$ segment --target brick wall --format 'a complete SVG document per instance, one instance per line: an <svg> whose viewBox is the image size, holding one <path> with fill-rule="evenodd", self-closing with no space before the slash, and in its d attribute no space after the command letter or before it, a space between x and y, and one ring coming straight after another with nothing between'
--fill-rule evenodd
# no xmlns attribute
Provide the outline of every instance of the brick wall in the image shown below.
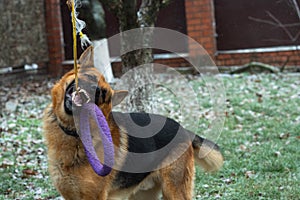
<svg viewBox="0 0 300 200"><path fill-rule="evenodd" d="M185 3L186 14L187 24L187 32L188 36L192 38L202 45L211 57L214 57L215 51L216 53L216 48L214 34L215 33L214 28L214 18L213 5L211 0L186 0ZM191 54L193 55L195 48L190 42L189 44L189 49Z"/></svg>
<svg viewBox="0 0 300 200"><path fill-rule="evenodd" d="M286 65L295 66L300 66L300 51L276 51L260 53L226 53L218 52L216 40L216 32L213 0L185 0L186 25L187 31L187 35L192 38L200 44L201 44L218 66L238 66L246 64L252 61L256 61L278 66ZM49 73L55 75L59 75L65 71L63 71L62 63L64 60L64 50L63 46L64 44L63 39L60 4L60 0L46 0L46 9L47 35L49 54ZM170 59L166 59L156 60L156 62L173 67L184 67L190 65L182 58L174 58ZM121 72L120 63L114 63L112 64L114 72L118 76ZM192 57L195 52L195 46L189 41L189 52Z"/></svg>
<svg viewBox="0 0 300 200"><path fill-rule="evenodd" d="M251 53L242 53L222 54L218 54L215 58L216 64L219 66L234 66L243 65L253 61L266 63L271 65L278 66L288 65L289 66L300 66L300 51L277 51L273 52Z"/></svg>
<svg viewBox="0 0 300 200"><path fill-rule="evenodd" d="M290 65L293 66L300 66L300 51L273 51L258 53L222 53L217 51L216 38L215 39L216 32L214 12L214 7L213 0L187 0L185 1L187 24L187 35L195 40L205 48L208 53L213 59L217 66L238 66L246 64L252 61L262 62L276 66ZM191 55L195 54L195 47L190 42L189 47L190 53Z"/></svg>
<svg viewBox="0 0 300 200"><path fill-rule="evenodd" d="M62 26L61 13L60 0L46 0L46 24L47 36L48 46L49 60L48 71L50 75L55 76L59 76L62 74L63 70L62 62L64 61L64 46L63 35Z"/></svg>

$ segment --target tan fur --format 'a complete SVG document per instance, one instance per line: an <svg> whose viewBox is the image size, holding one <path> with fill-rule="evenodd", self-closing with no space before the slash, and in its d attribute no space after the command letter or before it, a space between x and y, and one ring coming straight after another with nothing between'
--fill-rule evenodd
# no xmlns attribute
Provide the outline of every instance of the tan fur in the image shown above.
<svg viewBox="0 0 300 200"><path fill-rule="evenodd" d="M223 158L220 153L209 148L201 148L194 150L191 143L187 144L187 150L178 159L168 166L153 172L140 183L132 188L124 189L119 189L113 182L117 173L114 169L108 176L104 177L96 175L88 162L84 152L83 146L80 139L65 134L59 126L60 124L71 129L75 129L74 120L72 116L65 113L64 108L64 95L67 87L74 79L74 72L72 71L62 77L55 85L52 90L52 103L45 109L43 121L44 123L44 135L46 144L48 148L48 155L49 171L53 184L63 197L67 200L85 199L90 200L94 199L103 200L109 199L152 200L158 199L161 191L164 199L171 200L177 200L192 199L194 172L194 153L197 161L208 171L213 171L220 168L222 164ZM116 126L109 116L113 102L99 105L108 122L115 146L120 147L115 149L115 161L116 165L122 166L127 150L127 135ZM80 70L84 70L84 74L92 74L98 76L98 85L102 88L107 88L108 100L113 94L117 94L114 101L118 102L123 99L126 92L113 91L99 72L91 66L93 62L92 48L89 48L80 59ZM102 148L95 148L101 154ZM172 158L171 154L165 161Z"/></svg>
<svg viewBox="0 0 300 200"><path fill-rule="evenodd" d="M204 145L199 148L194 150L195 156L194 154L195 160L195 162L201 166L205 171L210 172L214 172L219 170L222 166L224 161L223 158L222 154L220 152L213 149Z"/></svg>

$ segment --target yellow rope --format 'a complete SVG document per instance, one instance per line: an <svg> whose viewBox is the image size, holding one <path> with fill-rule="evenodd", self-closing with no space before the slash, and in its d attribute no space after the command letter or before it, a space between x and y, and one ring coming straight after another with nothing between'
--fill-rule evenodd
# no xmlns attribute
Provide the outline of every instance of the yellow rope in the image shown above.
<svg viewBox="0 0 300 200"><path fill-rule="evenodd" d="M71 7L72 17L73 35L73 52L74 66L75 82L75 87L77 94L78 92L78 73L77 56L77 41L76 26L76 22L75 9L75 5L74 1L76 0L72 0L71 5L72 3Z"/></svg>
<svg viewBox="0 0 300 200"><path fill-rule="evenodd" d="M79 34L80 38L83 38L84 36L83 32L80 32Z"/></svg>

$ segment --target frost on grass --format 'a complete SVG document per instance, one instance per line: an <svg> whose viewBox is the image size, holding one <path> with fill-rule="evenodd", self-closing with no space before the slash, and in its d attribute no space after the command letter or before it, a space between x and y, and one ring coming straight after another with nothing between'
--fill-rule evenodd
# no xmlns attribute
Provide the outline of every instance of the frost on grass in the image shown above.
<svg viewBox="0 0 300 200"><path fill-rule="evenodd" d="M299 157L300 125L300 76L283 74L275 75L246 75L220 76L224 83L226 94L225 102L226 108L220 113L214 112L213 106L216 102L212 100L211 95L205 82L201 76L188 76L183 79L176 79L169 77L160 77L163 84L155 86L155 91L150 100L155 102L155 106L152 112L170 117L181 123L184 127L204 136L208 134L217 115L225 114L226 120L221 137L216 142L222 147L225 158L224 170L214 175L204 175L197 170L195 189L195 199L233 199L239 197L244 199L251 194L253 198L278 199L300 194L297 184L300 180L299 173L295 172L299 164ZM51 99L49 95L52 82L27 82L23 84L13 84L0 87L1 110L0 117L0 178L1 182L0 193L0 199L55 199L59 198L52 185L47 172L46 150L42 138L41 122L42 112ZM122 104L114 109L126 111L126 106Z"/></svg>
<svg viewBox="0 0 300 200"><path fill-rule="evenodd" d="M0 188L1 192L0 198L9 199L22 199L29 196L35 199L38 199L49 189L40 187L40 182L49 181L47 170L47 160L45 154L46 150L43 143L42 134L42 125L41 123L42 113L45 107L50 101L50 89L52 85L51 82L45 82L7 83L0 87L1 110L0 119L0 150L1 154L0 161L1 187Z"/></svg>
<svg viewBox="0 0 300 200"><path fill-rule="evenodd" d="M223 169L220 174L210 177L210 181L206 181L200 178L196 186L199 199L214 199L214 197L219 197L227 199L235 199L233 198L245 199L250 196L255 199L288 199L295 198L300 194L300 190L295 186L299 184L300 177L299 170L299 135L300 125L299 121L300 111L300 74L284 74L274 75L270 74L246 75L242 75L227 76L223 78L226 91L226 121L221 138L218 142L223 149L225 159L225 163ZM202 188L201 184L206 184L208 183L212 186L208 189ZM297 182L289 177L299 177Z"/></svg>

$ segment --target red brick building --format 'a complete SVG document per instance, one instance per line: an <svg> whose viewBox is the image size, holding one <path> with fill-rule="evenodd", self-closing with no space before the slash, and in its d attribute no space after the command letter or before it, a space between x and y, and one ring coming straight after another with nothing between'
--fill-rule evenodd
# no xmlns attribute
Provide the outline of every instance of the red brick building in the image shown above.
<svg viewBox="0 0 300 200"><path fill-rule="evenodd" d="M246 64L252 61L256 61L278 66L288 65L289 66L300 66L300 53L299 49L300 41L300 20L295 8L284 1L260 0L245 1L233 0L174 0L170 6L162 10L158 19L157 26L178 30L192 38L202 45L213 59L218 66L238 66ZM52 74L60 74L62 66L69 59L65 56L71 52L66 47L64 36L64 26L62 18L62 13L65 0L46 0L46 25L49 55L49 72ZM177 67L190 65L183 58L171 56L166 56L166 53L157 52L156 61L167 65ZM106 13L107 31L107 38L118 31L117 25L111 14ZM182 50L183 55L187 55L193 51L193 46L186 44L186 48Z"/></svg>

